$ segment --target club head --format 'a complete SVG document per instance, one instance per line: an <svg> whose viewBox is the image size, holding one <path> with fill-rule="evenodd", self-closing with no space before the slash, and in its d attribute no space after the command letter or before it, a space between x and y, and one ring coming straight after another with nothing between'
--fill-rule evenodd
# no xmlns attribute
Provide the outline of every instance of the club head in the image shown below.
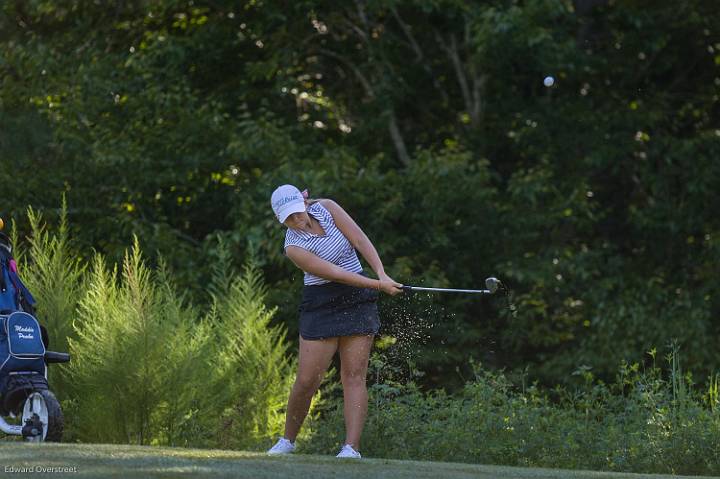
<svg viewBox="0 0 720 479"><path fill-rule="evenodd" d="M497 278L493 277L490 277L485 280L485 284L488 291L492 294L494 294L497 290L500 284L500 282Z"/></svg>

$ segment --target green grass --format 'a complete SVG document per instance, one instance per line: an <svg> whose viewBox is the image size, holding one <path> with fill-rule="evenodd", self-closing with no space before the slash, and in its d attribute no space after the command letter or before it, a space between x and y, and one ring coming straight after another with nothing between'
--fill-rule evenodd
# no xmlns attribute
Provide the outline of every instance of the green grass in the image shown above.
<svg viewBox="0 0 720 479"><path fill-rule="evenodd" d="M29 444L11 441L0 441L0 475L20 477L47 475L54 477L76 477L169 478L181 477L204 478L235 478L272 479L288 477L299 478L340 478L344 479L365 478L409 479L420 478L436 479L485 478L509 479L568 478L678 478L684 476L650 475L491 466L449 463L388 460L381 459L339 460L331 456L303 455L270 458L262 453L233 451L115 445L77 444ZM10 474L8 468L32 467L75 467L77 472L59 473L24 473Z"/></svg>

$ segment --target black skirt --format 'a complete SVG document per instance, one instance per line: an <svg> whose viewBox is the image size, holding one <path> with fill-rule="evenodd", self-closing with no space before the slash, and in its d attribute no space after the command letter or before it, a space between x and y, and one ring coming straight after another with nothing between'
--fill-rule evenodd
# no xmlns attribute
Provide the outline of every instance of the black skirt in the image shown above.
<svg viewBox="0 0 720 479"><path fill-rule="evenodd" d="M302 299L299 310L300 316L300 336L306 340L316 340L334 337L358 335L377 335L380 325L377 304L379 293L375 289L360 288L340 283L331 282L320 285L307 285L303 286Z"/></svg>

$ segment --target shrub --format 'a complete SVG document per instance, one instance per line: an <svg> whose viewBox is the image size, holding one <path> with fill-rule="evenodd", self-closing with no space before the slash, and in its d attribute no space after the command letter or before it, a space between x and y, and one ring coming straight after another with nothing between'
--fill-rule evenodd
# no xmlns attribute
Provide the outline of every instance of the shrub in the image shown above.
<svg viewBox="0 0 720 479"><path fill-rule="evenodd" d="M523 466L673 474L717 474L720 470L720 417L717 406L717 381L712 382L704 396L691 387L690 375L683 375L679 367L679 354L676 348L668 357L670 368L666 380L657 366L644 371L636 364L622 364L616 381L611 385L597 380L583 367L576 372L584 381L576 390L561 388L543 391L536 385L520 389L514 387L502 373L494 373L475 366L475 376L458 394L450 395L441 390L423 392L412 382L393 377L370 386L370 403L362 450L367 456L398 459L433 460ZM304 448L307 452L330 453L336 446L344 427L341 398L329 401L319 421L313 422L314 434ZM372 362L374 367L389 368L377 355Z"/></svg>
<svg viewBox="0 0 720 479"><path fill-rule="evenodd" d="M287 399L293 380L294 361L287 350L285 328L269 325L275 311L266 309L265 302L266 289L259 271L252 260L246 265L243 275L237 276L231 273L229 266L230 256L221 242L219 258L210 290L212 294L212 305L203 321L210 326L211 348L209 370L213 374L208 391L215 399L213 408L219 407L219 422L216 426L218 435L216 446L227 448L257 449L266 447L273 437L282 434L285 416L284 411Z"/></svg>
<svg viewBox="0 0 720 479"><path fill-rule="evenodd" d="M264 448L281 431L284 418L283 410L291 384L293 361L288 353L284 328L269 326L274 312L264 306L266 291L261 274L250 259L242 275L236 274L230 264L230 255L222 243L218 249L209 307L192 306L174 283L162 257L155 269L145 263L137 238L119 269L109 265L103 255L96 255L88 269L71 248L64 207L58 232L48 231L39 213L28 211L32 231L27 252L18 254L23 276L36 297L41 322L49 327L52 349L71 352L70 364L51 367L50 383L63 405L66 423L65 440L74 441L218 447Z"/></svg>
<svg viewBox="0 0 720 479"><path fill-rule="evenodd" d="M204 356L206 340L202 338L203 326L195 327L192 311L174 291L166 271L162 267L154 274L143 262L137 240L132 251L126 254L119 280L116 269L108 269L102 257L96 255L88 282L87 293L81 301L74 327L78 337L69 341L73 359L68 367L73 387L72 395L79 417L73 418L79 439L84 441L145 444L173 442L175 426L190 407L193 386L202 388L206 376L197 361Z"/></svg>
<svg viewBox="0 0 720 479"><path fill-rule="evenodd" d="M85 269L77 256L72 253L66 214L66 207L63 201L60 217L60 222L56 233L50 234L44 224L42 214L32 209L28 209L28 217L31 229L31 235L28 239L28 249L14 237L15 251L20 267L21 276L36 300L36 315L43 326L47 328L51 350L63 352L68 351L68 338L73 336L72 322L79 299L83 293L82 277ZM67 376L63 367L49 367L48 378L57 397L64 397L68 389Z"/></svg>

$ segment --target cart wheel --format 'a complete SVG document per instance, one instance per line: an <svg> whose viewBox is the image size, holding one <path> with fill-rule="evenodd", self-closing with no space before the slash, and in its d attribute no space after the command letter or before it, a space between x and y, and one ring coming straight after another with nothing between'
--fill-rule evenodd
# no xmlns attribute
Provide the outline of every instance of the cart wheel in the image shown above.
<svg viewBox="0 0 720 479"><path fill-rule="evenodd" d="M24 406L22 415L23 435L27 442L60 442L62 438L64 421L59 402L51 391L47 390L41 390L32 393L26 400Z"/></svg>

